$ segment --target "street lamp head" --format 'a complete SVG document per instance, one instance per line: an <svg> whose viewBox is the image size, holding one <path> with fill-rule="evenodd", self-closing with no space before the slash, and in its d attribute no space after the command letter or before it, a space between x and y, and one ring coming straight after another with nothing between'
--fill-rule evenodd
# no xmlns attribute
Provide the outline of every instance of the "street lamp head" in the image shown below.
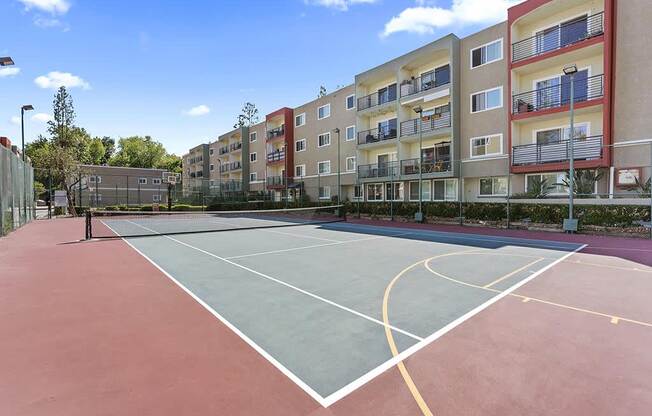
<svg viewBox="0 0 652 416"><path fill-rule="evenodd" d="M0 57L0 66L7 66L14 65L14 62L11 57Z"/></svg>
<svg viewBox="0 0 652 416"><path fill-rule="evenodd" d="M340 132L340 130L337 126L334 130L333 128L333 132L337 134L341 133Z"/></svg>
<svg viewBox="0 0 652 416"><path fill-rule="evenodd" d="M572 64L563 68L563 71L565 75L572 75L578 72L578 69L576 64Z"/></svg>
<svg viewBox="0 0 652 416"><path fill-rule="evenodd" d="M416 112L414 113L420 114L424 111L423 110L421 106L417 106L412 109Z"/></svg>
<svg viewBox="0 0 652 416"><path fill-rule="evenodd" d="M34 110L34 109L33 105L23 105L21 108L21 110L25 111L29 111Z"/></svg>

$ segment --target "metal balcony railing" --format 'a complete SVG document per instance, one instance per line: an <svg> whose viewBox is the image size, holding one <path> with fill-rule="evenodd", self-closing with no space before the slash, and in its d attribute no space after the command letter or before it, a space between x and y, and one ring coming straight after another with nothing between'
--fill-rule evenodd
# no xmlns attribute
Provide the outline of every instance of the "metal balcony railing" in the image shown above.
<svg viewBox="0 0 652 416"><path fill-rule="evenodd" d="M238 162L232 162L229 164L229 168L231 171L238 170L242 168L242 165L240 161L236 161Z"/></svg>
<svg viewBox="0 0 652 416"><path fill-rule="evenodd" d="M422 76L409 80L408 80L401 84L400 91L400 96L404 97L415 94L445 85L450 83L450 75L449 71L444 73L441 73L439 77L435 77L435 75Z"/></svg>
<svg viewBox="0 0 652 416"><path fill-rule="evenodd" d="M284 136L285 132L284 129L284 125L281 126L273 129L272 129L267 132L267 136L268 140L271 139Z"/></svg>
<svg viewBox="0 0 652 416"><path fill-rule="evenodd" d="M225 147L221 147L219 150L219 155L222 155L228 153L229 149L226 145Z"/></svg>
<svg viewBox="0 0 652 416"><path fill-rule="evenodd" d="M536 35L516 42L512 44L512 62L515 62L532 57L541 55L590 38L604 34L604 13L601 12L596 14L569 22L563 24L543 31Z"/></svg>
<svg viewBox="0 0 652 416"><path fill-rule="evenodd" d="M515 114L520 114L564 106L570 103L570 81L564 76L559 84L519 94L513 95L512 100L512 112ZM604 95L604 76L602 74L589 77L576 77L574 84L574 102L581 102L599 98Z"/></svg>
<svg viewBox="0 0 652 416"><path fill-rule="evenodd" d="M285 184L285 177L281 176L271 176L266 178L266 182L267 186L284 186Z"/></svg>
<svg viewBox="0 0 652 416"><path fill-rule="evenodd" d="M532 144L512 146L512 164L516 166L521 165L529 165L551 163L568 161L570 158L570 140L563 140L558 142L543 144ZM602 156L602 135L598 135L574 139L574 160L583 160L600 159Z"/></svg>
<svg viewBox="0 0 652 416"><path fill-rule="evenodd" d="M268 162L272 162L281 161L285 159L285 151L283 150L279 150L281 151L276 151L268 153L267 156L267 160Z"/></svg>
<svg viewBox="0 0 652 416"><path fill-rule="evenodd" d="M398 162L394 161L392 162L388 162L376 164L372 164L362 165L358 166L358 176L360 179L377 178L398 177Z"/></svg>
<svg viewBox="0 0 652 416"><path fill-rule="evenodd" d="M391 102L395 101L397 98L395 89L387 89L389 90L379 93L380 92L373 93L363 97L359 98L357 104L357 110L360 111L380 105Z"/></svg>
<svg viewBox="0 0 652 416"><path fill-rule="evenodd" d="M229 151L233 152L241 149L242 147L242 142L238 142L230 144L229 149Z"/></svg>
<svg viewBox="0 0 652 416"><path fill-rule="evenodd" d="M450 158L434 159L424 158L421 172L424 174L444 172L448 172L451 171L451 165ZM419 174L419 170L420 162L419 158L409 159L401 160L401 175L414 175Z"/></svg>
<svg viewBox="0 0 652 416"><path fill-rule="evenodd" d="M397 132L395 128L386 128L376 129L378 128L364 131L358 132L358 145L366 144L378 142L393 139L397 137Z"/></svg>
<svg viewBox="0 0 652 416"><path fill-rule="evenodd" d="M420 129L426 134L439 129L451 127L451 117L450 112L445 112L440 114L427 116L402 122L400 126L400 137L418 134Z"/></svg>

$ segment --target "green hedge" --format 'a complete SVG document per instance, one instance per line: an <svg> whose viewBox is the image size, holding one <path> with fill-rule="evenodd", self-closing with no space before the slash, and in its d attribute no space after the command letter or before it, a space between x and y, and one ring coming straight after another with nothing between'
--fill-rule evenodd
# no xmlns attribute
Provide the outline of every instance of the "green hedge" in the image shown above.
<svg viewBox="0 0 652 416"><path fill-rule="evenodd" d="M634 226L637 221L650 221L650 207L646 206L622 205L575 205L575 217L579 219L580 225L611 226L621 227ZM568 218L568 206L560 204L519 204L510 204L510 220L515 222L529 220L534 223L555 224L561 224L564 218ZM390 207L390 202L348 202L347 207L347 213L355 215L359 213L373 217L389 217L392 209L395 217L410 220L418 210L418 204L413 202L396 202ZM489 221L505 221L507 217L507 205L503 203L487 203L462 203L463 217L468 220ZM459 218L459 203L453 202L423 202L423 211L427 218Z"/></svg>

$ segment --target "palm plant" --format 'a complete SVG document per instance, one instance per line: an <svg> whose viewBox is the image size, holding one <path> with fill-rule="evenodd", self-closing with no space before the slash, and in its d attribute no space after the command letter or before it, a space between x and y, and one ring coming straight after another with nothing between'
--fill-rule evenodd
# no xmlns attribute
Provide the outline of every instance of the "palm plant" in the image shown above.
<svg viewBox="0 0 652 416"><path fill-rule="evenodd" d="M595 193L594 192L596 183L603 178L604 172L599 169L592 170L586 169L588 170L574 170L574 180L573 193L575 197L582 198L588 198ZM561 183L555 184L570 188L570 172L567 171L564 179L562 179Z"/></svg>
<svg viewBox="0 0 652 416"><path fill-rule="evenodd" d="M538 176L534 176L528 183L528 188L526 194L528 198L537 199L542 199L547 197L554 187L548 183L548 179Z"/></svg>
<svg viewBox="0 0 652 416"><path fill-rule="evenodd" d="M636 184L635 185L635 189L640 197L650 197L651 195L652 183L652 175L646 182L642 182L637 176L635 179Z"/></svg>

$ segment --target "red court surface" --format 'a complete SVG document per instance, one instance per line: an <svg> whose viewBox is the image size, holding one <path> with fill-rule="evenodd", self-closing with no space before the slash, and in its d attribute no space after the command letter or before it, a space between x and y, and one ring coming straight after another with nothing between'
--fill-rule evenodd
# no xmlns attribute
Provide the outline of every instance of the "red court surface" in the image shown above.
<svg viewBox="0 0 652 416"><path fill-rule="evenodd" d="M0 393L0 415L388 415L650 415L652 407L652 275L652 245L651 241L458 227L434 227L440 231L496 235L583 243L589 246L564 260L406 359L403 373L396 365L327 408L322 407L122 240L75 244L60 244L81 238L82 219L59 219L35 222L0 240Z"/></svg>

